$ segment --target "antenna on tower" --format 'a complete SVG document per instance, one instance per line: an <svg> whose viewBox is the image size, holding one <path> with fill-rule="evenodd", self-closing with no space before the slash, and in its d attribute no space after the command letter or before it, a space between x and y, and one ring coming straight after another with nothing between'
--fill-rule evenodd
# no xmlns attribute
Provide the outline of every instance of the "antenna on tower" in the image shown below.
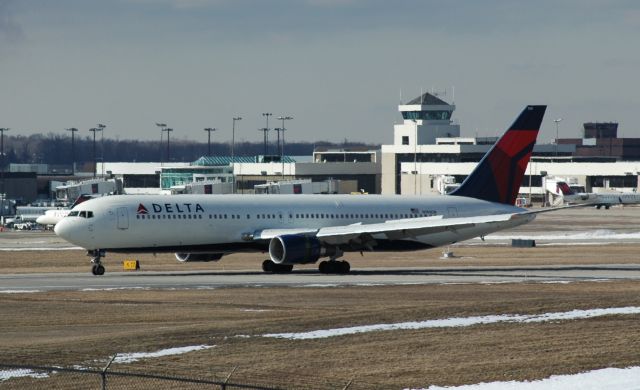
<svg viewBox="0 0 640 390"><path fill-rule="evenodd" d="M455 86L452 86L452 104L455 104Z"/></svg>
<svg viewBox="0 0 640 390"><path fill-rule="evenodd" d="M399 104L402 105L402 88L400 88L399 95Z"/></svg>
<svg viewBox="0 0 640 390"><path fill-rule="evenodd" d="M420 95L420 102L422 106L423 103L423 89L421 86Z"/></svg>

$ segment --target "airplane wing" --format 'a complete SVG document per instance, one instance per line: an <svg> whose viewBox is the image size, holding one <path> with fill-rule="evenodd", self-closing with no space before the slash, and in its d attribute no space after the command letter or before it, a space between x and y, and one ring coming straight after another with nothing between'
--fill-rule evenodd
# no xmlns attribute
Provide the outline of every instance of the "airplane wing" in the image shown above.
<svg viewBox="0 0 640 390"><path fill-rule="evenodd" d="M342 244L347 243L353 240L363 242L369 241L373 235L379 235L384 234L387 239L397 240L415 238L419 236L482 225L509 221L513 218L519 216L519 214L502 214L498 215L475 217L453 218L431 217L388 221L383 223L351 225L321 228L316 235L319 240L331 244Z"/></svg>
<svg viewBox="0 0 640 390"><path fill-rule="evenodd" d="M510 214L471 217L445 218L441 216L406 219L392 220L381 223L365 224L360 223L348 225L328 227L317 229L267 229L255 232L253 238L255 240L267 240L279 236L291 234L296 234L314 236L324 243L335 245L344 244L354 241L365 242L371 240L373 235L385 234L386 238L395 240L413 238L419 236L487 224L505 222L517 218L531 218L522 214Z"/></svg>

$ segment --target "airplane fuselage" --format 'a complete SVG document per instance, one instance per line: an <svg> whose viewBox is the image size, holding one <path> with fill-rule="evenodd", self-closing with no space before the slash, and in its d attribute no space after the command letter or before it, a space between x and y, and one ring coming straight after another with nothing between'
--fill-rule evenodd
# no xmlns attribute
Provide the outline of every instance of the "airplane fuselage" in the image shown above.
<svg viewBox="0 0 640 390"><path fill-rule="evenodd" d="M70 215L56 225L56 231L73 243L89 250L101 250L123 252L162 252L229 253L241 251L266 251L269 242L253 239L256 232L268 229L310 229L357 224L374 224L394 220L415 220L419 218L460 218L523 212L521 208L472 198L448 196L390 196L374 195L364 196L342 195L204 195L148 196L119 195L90 200L77 206ZM376 242L373 250L412 250L446 245L519 225L534 218L526 218L481 226L468 226L427 235L395 240L383 234L372 235ZM363 250L354 246L353 250Z"/></svg>

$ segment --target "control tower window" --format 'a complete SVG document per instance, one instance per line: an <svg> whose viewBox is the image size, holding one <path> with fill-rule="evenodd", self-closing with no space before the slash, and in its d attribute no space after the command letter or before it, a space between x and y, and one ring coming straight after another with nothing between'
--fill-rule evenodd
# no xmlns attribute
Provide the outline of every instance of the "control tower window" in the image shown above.
<svg viewBox="0 0 640 390"><path fill-rule="evenodd" d="M409 136L402 136L402 145L409 145Z"/></svg>
<svg viewBox="0 0 640 390"><path fill-rule="evenodd" d="M403 119L416 120L450 120L452 112L450 111L407 111L402 113Z"/></svg>

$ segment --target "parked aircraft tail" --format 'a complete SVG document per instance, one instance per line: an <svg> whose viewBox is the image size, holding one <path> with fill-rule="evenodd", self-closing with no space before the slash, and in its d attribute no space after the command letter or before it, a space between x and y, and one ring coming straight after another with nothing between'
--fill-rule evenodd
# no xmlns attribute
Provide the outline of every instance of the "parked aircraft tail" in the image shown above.
<svg viewBox="0 0 640 390"><path fill-rule="evenodd" d="M460 186L451 195L471 197L488 201L513 205L518 194L542 121L546 109L546 105L531 105L526 107L511 126L482 159L473 171Z"/></svg>
<svg viewBox="0 0 640 390"><path fill-rule="evenodd" d="M74 202L69 209L72 209L77 205L92 198L92 196L88 194L80 194L76 200Z"/></svg>

